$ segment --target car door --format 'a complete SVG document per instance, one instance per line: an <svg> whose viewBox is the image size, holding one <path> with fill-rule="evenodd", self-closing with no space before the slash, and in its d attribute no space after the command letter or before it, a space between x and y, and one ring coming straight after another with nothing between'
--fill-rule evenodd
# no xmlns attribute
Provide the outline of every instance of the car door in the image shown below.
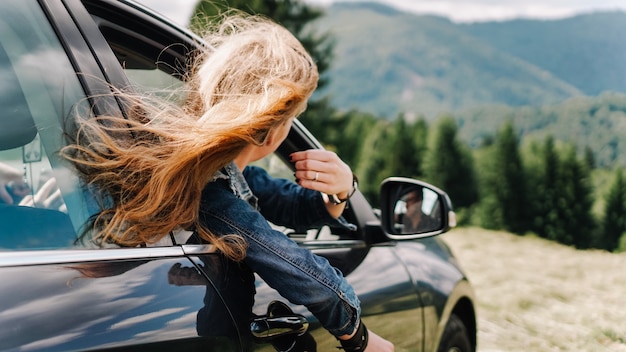
<svg viewBox="0 0 626 352"><path fill-rule="evenodd" d="M177 245L175 236L153 247L124 248L91 246L81 235L88 217L93 213L93 199L58 153L65 142L63 136L66 118L92 109L85 97L105 88L108 77L70 15L61 1L5 0L0 3L0 173L0 185L11 198L0 197L0 330L0 350L58 351L91 350L155 351L162 350L195 351L238 351L242 349L239 328L234 324L233 315L223 302L221 276L226 273L210 246ZM195 264L196 259L212 267L214 282L204 275ZM94 109L111 108L101 105Z"/></svg>
<svg viewBox="0 0 626 352"><path fill-rule="evenodd" d="M385 239L378 225L367 226L369 222L377 222L372 209L360 193L353 197L345 217L359 227L355 232L326 228L314 230L307 233L297 233L290 229L281 229L300 244L327 258L344 273L357 292L362 303L363 318L367 326L394 342L397 351L420 351L423 346L423 314L417 290L406 269L395 254L395 243ZM103 6L99 1L83 0L84 4L112 51L119 65L123 66L125 75L132 83L134 88L154 94L168 93L170 89L180 86L180 78L184 76L185 65L194 49L199 44L197 38L150 14L144 9L117 3L117 8ZM287 303L292 311L306 317L310 324L309 333L300 339L313 341L319 351L333 350L338 344L330 334L320 327L318 322L304 307L289 305L287 300L257 277L254 284L256 292L252 309L255 316L267 315L269 306L276 300ZM286 140L275 155L263 161L262 165L277 177L294 177L286 155L296 150L319 148L320 144L306 130L302 125L297 122ZM277 344L276 340L258 340L247 348L258 350L273 350L272 343ZM209 279L213 274L209 266L205 266L201 258L194 260ZM104 61L110 59L103 50L100 60ZM234 273L234 277L240 278L240 273ZM374 242L381 242L377 245L370 246ZM113 66L108 60L106 65ZM231 301L235 306L240 303ZM185 97L173 97L181 100ZM241 326L246 325L238 320Z"/></svg>

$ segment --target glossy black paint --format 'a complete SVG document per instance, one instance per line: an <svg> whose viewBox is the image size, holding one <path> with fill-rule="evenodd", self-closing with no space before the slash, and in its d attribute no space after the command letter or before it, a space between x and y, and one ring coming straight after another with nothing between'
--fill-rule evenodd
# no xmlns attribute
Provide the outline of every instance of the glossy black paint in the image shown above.
<svg viewBox="0 0 626 352"><path fill-rule="evenodd" d="M188 259L181 254L180 258L157 257L148 259L105 260L79 263L66 263L50 264L1 268L0 307L0 350L19 350L64 351L117 348L131 351L143 349L150 344L152 349L161 342L176 340L181 350L198 350L207 346L214 346L214 351L229 350L238 350L238 332L217 292L221 287L212 285L202 276ZM173 269L181 266L192 267L198 274L194 284L174 284ZM210 295L219 309L213 309L213 316L203 316L198 314L204 307L205 295ZM201 326L210 326L203 331L199 331ZM38 255L34 253L24 252L23 255Z"/></svg>
<svg viewBox="0 0 626 352"><path fill-rule="evenodd" d="M187 245L160 248L112 249L101 250L0 252L0 350L65 351L89 350L162 351L272 351L274 346L254 340L249 330L250 318L265 314L271 301L288 302L240 264L230 262L201 246ZM475 339L475 320L472 290L455 259L439 238L399 241L386 237L372 208L361 194L357 192L344 216L359 227L356 233L338 232L336 239L327 241L301 241L302 245L327 258L345 274L361 299L363 320L370 329L392 341L398 351L436 351L446 321L452 312L459 313ZM120 1L40 0L41 7L48 17L78 75L86 95L109 92L109 85L124 87L130 83L120 65L122 50L111 50L109 42L127 40L144 53L148 62L157 55L178 68L199 43L193 35L179 29L136 5ZM288 305L294 312L307 318L310 327L299 343L316 346L318 351L336 350L337 343L304 307ZM320 143L300 124L296 123L278 152L284 161L292 151L320 147ZM119 111L121 107L115 100L93 101L98 113Z"/></svg>

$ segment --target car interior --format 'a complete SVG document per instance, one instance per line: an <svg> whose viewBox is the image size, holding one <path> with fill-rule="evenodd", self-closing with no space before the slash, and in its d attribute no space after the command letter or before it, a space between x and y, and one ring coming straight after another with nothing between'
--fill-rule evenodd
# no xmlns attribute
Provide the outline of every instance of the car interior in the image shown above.
<svg viewBox="0 0 626 352"><path fill-rule="evenodd" d="M4 46L0 44L0 69L2 73L4 89L0 92L0 115L12 117L0 120L0 167L23 172L23 184L12 180L3 185L14 203L10 204L0 198L0 249L30 249L48 247L62 247L72 245L75 238L75 230L65 210L65 204L56 185L50 164L40 138L28 104L16 73L12 66Z"/></svg>

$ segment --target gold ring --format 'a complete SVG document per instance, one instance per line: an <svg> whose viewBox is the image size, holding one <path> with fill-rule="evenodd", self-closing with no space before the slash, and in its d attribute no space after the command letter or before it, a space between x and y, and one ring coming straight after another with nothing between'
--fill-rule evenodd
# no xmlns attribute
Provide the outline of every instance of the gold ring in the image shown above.
<svg viewBox="0 0 626 352"><path fill-rule="evenodd" d="M315 176L313 180L314 181L318 181L319 172L316 172Z"/></svg>

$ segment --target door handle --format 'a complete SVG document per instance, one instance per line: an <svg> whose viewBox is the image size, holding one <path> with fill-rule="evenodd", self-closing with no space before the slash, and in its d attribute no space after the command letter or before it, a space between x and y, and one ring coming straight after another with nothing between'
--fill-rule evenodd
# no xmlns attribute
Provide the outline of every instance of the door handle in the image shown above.
<svg viewBox="0 0 626 352"><path fill-rule="evenodd" d="M308 329L309 324L305 317L299 314L294 313L287 305L279 301L273 301L268 306L268 310L266 315L260 316L251 320L250 325L250 330L253 336L259 339L266 340L271 340L281 336L295 335L295 337L303 335Z"/></svg>

